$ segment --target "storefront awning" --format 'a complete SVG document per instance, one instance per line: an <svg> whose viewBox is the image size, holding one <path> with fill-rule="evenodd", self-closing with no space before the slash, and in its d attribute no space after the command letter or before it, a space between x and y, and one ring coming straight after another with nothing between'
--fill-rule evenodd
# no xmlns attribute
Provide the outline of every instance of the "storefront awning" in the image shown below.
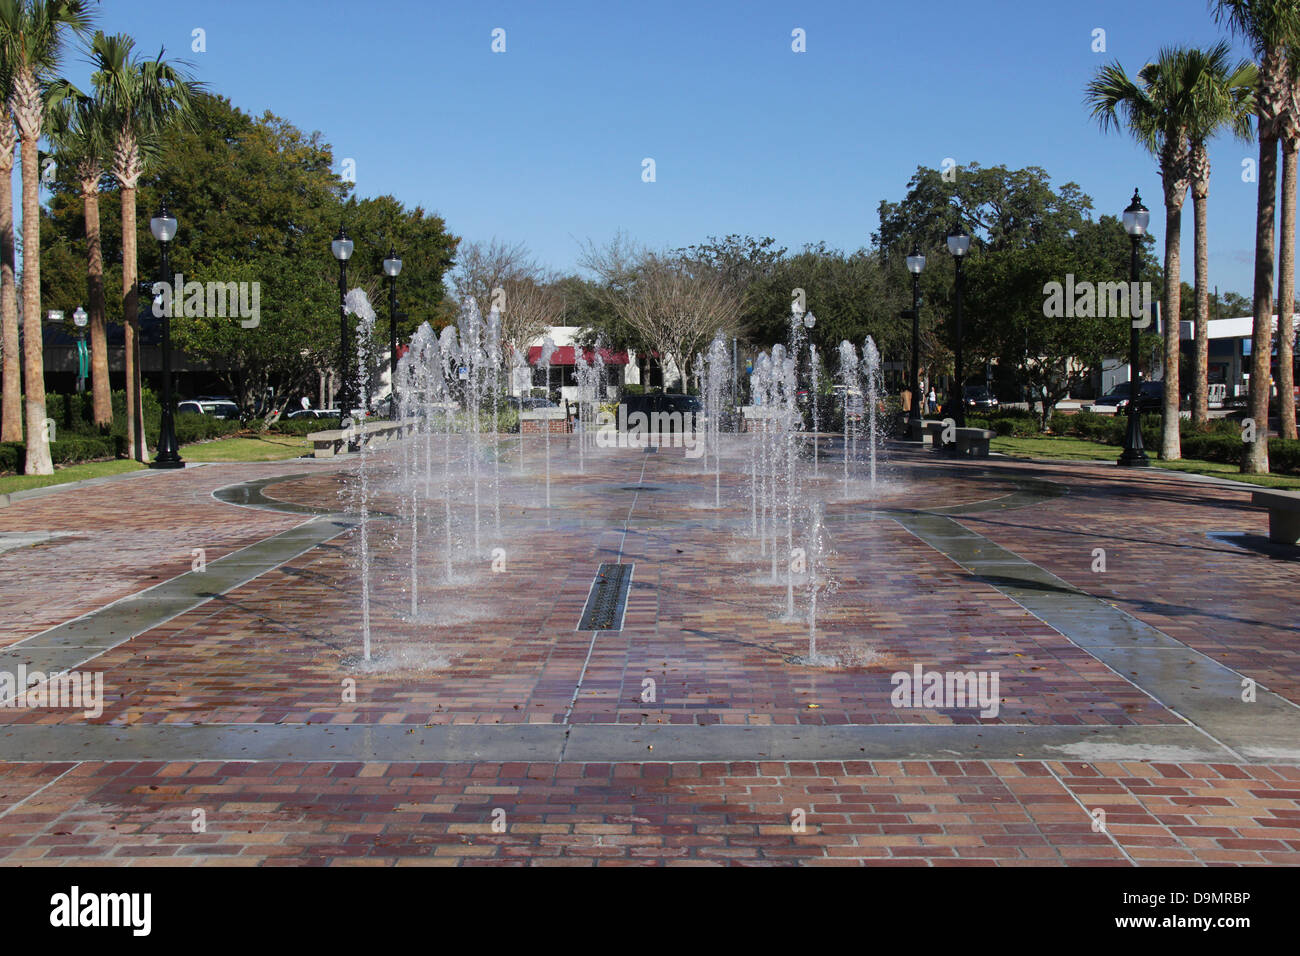
<svg viewBox="0 0 1300 956"><path fill-rule="evenodd" d="M574 346L557 346L552 354L550 364L554 366L572 366L576 364L576 350ZM625 365L629 364L628 352L624 351L617 351L601 348L599 352L603 364L607 366L614 365ZM529 348L527 359L530 365L537 365L540 359L542 351L542 346L533 346ZM584 360L589 364L593 362L596 350L588 349L583 352Z"/></svg>

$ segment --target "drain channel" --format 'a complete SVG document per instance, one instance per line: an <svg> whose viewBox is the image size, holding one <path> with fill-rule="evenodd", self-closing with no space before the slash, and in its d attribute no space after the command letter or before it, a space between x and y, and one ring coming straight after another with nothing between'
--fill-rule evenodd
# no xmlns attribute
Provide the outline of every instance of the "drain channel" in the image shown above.
<svg viewBox="0 0 1300 956"><path fill-rule="evenodd" d="M580 631L603 630L622 630L628 592L632 580L633 564L613 563L602 563L593 582L583 614L576 630Z"/></svg>

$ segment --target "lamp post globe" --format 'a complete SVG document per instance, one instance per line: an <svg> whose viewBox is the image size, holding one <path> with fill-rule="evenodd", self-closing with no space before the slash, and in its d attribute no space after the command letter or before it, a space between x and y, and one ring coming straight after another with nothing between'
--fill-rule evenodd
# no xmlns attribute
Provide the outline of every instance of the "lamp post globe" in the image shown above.
<svg viewBox="0 0 1300 956"><path fill-rule="evenodd" d="M384 274L388 277L389 285L390 330L390 381L391 399L390 404L391 414L396 415L396 400L397 334L396 330L397 316L396 277L401 273L403 262L397 255L395 247L390 246L389 256L383 260L382 266Z"/></svg>
<svg viewBox="0 0 1300 956"><path fill-rule="evenodd" d="M86 380L89 370L89 359L85 339L85 330L88 324L88 313L79 305L73 314L73 323L77 330L78 373L77 378L77 390L78 394L84 393Z"/></svg>
<svg viewBox="0 0 1300 956"><path fill-rule="evenodd" d="M340 329L339 374L340 378L338 392L339 412L339 427L343 427L351 412L351 401L349 384L346 298L347 290L347 262L354 251L354 244L341 225L337 235L331 243L331 252L339 263Z"/></svg>
<svg viewBox="0 0 1300 956"><path fill-rule="evenodd" d="M954 417L957 427L965 427L965 407L963 349L963 262L970 248L971 238L959 225L956 230L947 237L947 246L950 253L954 258L956 272L954 301L955 345L954 360L956 411Z"/></svg>
<svg viewBox="0 0 1300 956"><path fill-rule="evenodd" d="M911 317L912 323L911 348L910 386L912 397L910 405L908 428L910 440L922 441L923 420L921 414L921 399L919 373L919 310L920 306L919 277L926 264L926 257L922 254L918 244L914 244L911 254L906 257L906 266L912 278L912 302Z"/></svg>

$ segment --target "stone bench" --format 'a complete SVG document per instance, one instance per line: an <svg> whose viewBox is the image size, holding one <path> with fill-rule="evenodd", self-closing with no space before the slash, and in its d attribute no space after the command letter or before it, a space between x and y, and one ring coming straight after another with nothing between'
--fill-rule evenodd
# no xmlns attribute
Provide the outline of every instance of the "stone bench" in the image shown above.
<svg viewBox="0 0 1300 956"><path fill-rule="evenodd" d="M1267 508L1269 512L1269 537L1271 542L1292 545L1300 544L1300 491L1267 490L1252 492L1252 505Z"/></svg>
<svg viewBox="0 0 1300 956"><path fill-rule="evenodd" d="M933 438L930 429L932 425L942 425L942 421L935 419L913 419L906 417L906 412L904 420L908 429L908 439L913 442L928 445L932 444Z"/></svg>
<svg viewBox="0 0 1300 956"><path fill-rule="evenodd" d="M936 452L953 453L960 457L971 457L984 458L988 457L990 440L997 434L990 430L978 428L953 428L953 441L946 442L942 439L948 426L942 421L928 421L926 425L932 447Z"/></svg>
<svg viewBox="0 0 1300 956"><path fill-rule="evenodd" d="M356 448L359 440L363 435L369 445L380 444L402 437L413 422L411 419L370 421L348 429L333 429L310 433L306 436L313 444L313 458L329 458Z"/></svg>

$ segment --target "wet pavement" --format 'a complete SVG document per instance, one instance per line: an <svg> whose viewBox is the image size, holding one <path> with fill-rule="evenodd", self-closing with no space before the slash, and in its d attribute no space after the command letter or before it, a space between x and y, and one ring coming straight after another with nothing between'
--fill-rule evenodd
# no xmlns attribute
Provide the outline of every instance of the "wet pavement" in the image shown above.
<svg viewBox="0 0 1300 956"><path fill-rule="evenodd" d="M369 458L372 662L362 661L355 502L347 477L357 460L206 466L16 501L0 510L0 593L5 606L0 672L73 670L103 675L102 712L41 705L0 690L0 859L10 863L508 863L1300 863L1300 662L1292 600L1300 581L1300 552L1257 546L1268 524L1244 487L1105 465L943 460L900 446L891 450L880 488L841 484L840 461L825 458L791 509L823 499L825 550L817 573L835 586L819 596L815 650L836 663L809 667L808 586L798 577L788 616L784 548L777 576L754 534L744 445L724 456L717 509L713 474L677 450L591 454L581 475L565 441L553 442L551 510L540 479L540 445L524 449L530 473L516 474L517 446L504 446L500 534L487 496L478 555L460 546L450 581L445 572L445 517L436 470L413 543L396 449ZM897 673L997 674L995 714L974 706L895 706ZM578 630L600 565L632 566L618 629ZM469 496L452 513L456 540L468 542ZM418 612L412 617L408 561L418 547ZM203 810L206 831L191 829L192 811Z"/></svg>

